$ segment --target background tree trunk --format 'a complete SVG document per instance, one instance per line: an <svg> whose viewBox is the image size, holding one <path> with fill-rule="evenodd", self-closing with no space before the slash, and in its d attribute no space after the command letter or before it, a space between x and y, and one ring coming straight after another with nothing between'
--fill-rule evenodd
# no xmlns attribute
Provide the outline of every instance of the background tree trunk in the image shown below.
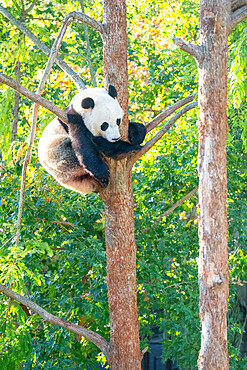
<svg viewBox="0 0 247 370"><path fill-rule="evenodd" d="M106 242L108 299L109 303L111 333L109 363L111 370L136 370L141 369L141 358L139 338L139 326L137 308L136 269L136 250L134 226L132 185L131 174L131 166L126 158L120 161L108 160L111 175L108 187L100 193L105 206L106 227L105 225ZM121 134L126 138L128 130L128 80L127 57L127 35L126 0L104 0L104 23L106 34L104 41L104 63L105 87L112 83L117 89L119 102L125 113Z"/></svg>
<svg viewBox="0 0 247 370"><path fill-rule="evenodd" d="M227 235L227 213L226 209L227 193L226 150L226 137L228 128L227 121L227 73L228 51L228 26L230 22L230 2L226 0L222 1L217 0L201 0L201 37L200 42L202 50L202 57L199 63L199 94L200 120L198 124L199 140L198 170L199 174L199 241L200 245L199 264L200 314L202 327L201 348L198 364L199 369L228 369L229 365L227 342L227 323L226 319L228 294L228 258Z"/></svg>

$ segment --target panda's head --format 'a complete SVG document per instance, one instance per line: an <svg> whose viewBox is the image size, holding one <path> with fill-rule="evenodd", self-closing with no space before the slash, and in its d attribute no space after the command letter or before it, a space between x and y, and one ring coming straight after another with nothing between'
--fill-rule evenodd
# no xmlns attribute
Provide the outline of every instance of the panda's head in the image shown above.
<svg viewBox="0 0 247 370"><path fill-rule="evenodd" d="M110 142L114 142L120 139L119 125L121 124L123 116L123 112L117 100L115 99L117 95L116 89L110 84L108 93L106 90L98 88L91 88L84 90L76 95L72 100L70 106L76 113L81 115L88 130L95 136L101 136Z"/></svg>

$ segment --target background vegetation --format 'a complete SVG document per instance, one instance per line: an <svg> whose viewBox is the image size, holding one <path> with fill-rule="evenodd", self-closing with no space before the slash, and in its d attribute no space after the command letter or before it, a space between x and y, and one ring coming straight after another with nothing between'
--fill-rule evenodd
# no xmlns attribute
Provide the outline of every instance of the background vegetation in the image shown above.
<svg viewBox="0 0 247 370"><path fill-rule="evenodd" d="M14 243L22 165L29 134L32 105L25 97L20 97L17 138L11 142L11 120L13 120L14 92L5 86L0 86L0 143L1 147L0 220L0 260L1 282L26 295L52 313L98 332L108 339L109 335L104 236L104 215L103 204L97 195L82 196L63 188L41 168L37 156L37 143L42 130L54 116L40 107L36 143L29 169L20 243L17 249ZM160 217L174 204L197 186L197 112L193 111L183 117L155 147L152 151L138 162L133 173L138 267L138 300L142 349L147 345L154 332L158 329L163 338L165 358L173 357L180 368L195 369L200 345L200 323L198 313L197 257L198 253L197 218L197 195L193 196L165 217ZM136 0L128 2L130 119L145 123L173 103L197 90L197 72L194 59L173 46L172 37L184 37L193 43L198 39L199 1L167 1ZM232 369L245 369L247 360L240 355L246 351L244 329L247 316L247 300L243 292L247 277L246 236L247 194L246 175L247 153L247 102L246 93L247 21L236 26L230 38L229 80L228 189L229 250L230 285L229 326L230 360ZM104 364L104 359L95 346L67 331L44 322L17 303L0 296L0 368L5 369L81 369L96 368L99 361ZM20 62L20 83L35 92L47 58L31 41L0 15L0 65L2 72L16 78L16 65ZM26 15L25 25L50 48L62 21L68 12L82 9L79 1L56 0L46 1L37 0L31 12ZM87 86L92 86L84 28L81 23L73 22L67 32L59 55L79 73ZM45 97L64 109L76 92L74 85L55 64L45 90ZM102 44L99 33L89 28L91 61L98 87L103 87ZM102 13L102 1L88 1L84 3L84 12L101 21ZM1 0L2 4L19 20L24 1ZM25 1L25 9L32 3Z"/></svg>

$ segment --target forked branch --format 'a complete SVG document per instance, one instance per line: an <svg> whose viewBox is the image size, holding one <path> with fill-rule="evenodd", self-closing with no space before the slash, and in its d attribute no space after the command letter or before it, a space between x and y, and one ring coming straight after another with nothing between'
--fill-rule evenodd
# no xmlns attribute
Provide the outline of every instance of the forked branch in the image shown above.
<svg viewBox="0 0 247 370"><path fill-rule="evenodd" d="M147 132L149 132L153 129L160 123L170 115L176 111L178 109L189 103L194 100L195 95L193 94L183 99L182 99L166 109L165 111L161 113L148 123L146 125Z"/></svg>
<svg viewBox="0 0 247 370"><path fill-rule="evenodd" d="M138 151L134 153L130 156L130 163L131 165L135 163L138 159L152 148L162 137L170 128L183 114L192 109L196 107L198 103L194 102L189 104L184 107L179 111L171 118L168 121L154 137L150 140Z"/></svg>
<svg viewBox="0 0 247 370"><path fill-rule="evenodd" d="M72 332L81 336L95 344L104 354L108 359L109 355L109 344L103 337L96 333L88 329L84 328L64 319L58 317L51 314L35 303L28 298L17 293L12 290L1 284L0 285L0 292L1 292L12 299L30 308L30 310L39 315L46 321L64 328Z"/></svg>
<svg viewBox="0 0 247 370"><path fill-rule="evenodd" d="M196 61L200 62L202 58L202 50L200 45L194 45L188 42L181 38L173 38L173 40L174 44L180 48L182 50L186 52L194 57Z"/></svg>

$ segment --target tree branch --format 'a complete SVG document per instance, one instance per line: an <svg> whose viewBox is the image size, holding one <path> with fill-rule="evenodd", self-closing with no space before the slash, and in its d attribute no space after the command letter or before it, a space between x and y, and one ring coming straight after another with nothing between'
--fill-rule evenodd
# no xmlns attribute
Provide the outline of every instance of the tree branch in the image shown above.
<svg viewBox="0 0 247 370"><path fill-rule="evenodd" d="M202 58L202 50L201 46L197 44L195 45L192 44L188 42L181 38L173 38L173 40L174 44L182 50L188 53L194 57L198 62L200 62Z"/></svg>
<svg viewBox="0 0 247 370"><path fill-rule="evenodd" d="M104 354L108 359L109 355L109 344L103 337L96 333L88 329L79 326L71 322L53 315L48 312L28 298L17 293L12 290L1 284L0 285L0 292L15 300L20 303L30 308L31 310L39 315L46 321L64 328L72 332L81 336L95 344Z"/></svg>
<svg viewBox="0 0 247 370"><path fill-rule="evenodd" d="M90 42L88 32L88 28L86 24L83 24L85 37L86 43L86 48L87 58L86 58L90 72L91 78L91 80L93 87L97 87L97 83L95 78L95 74L93 68L91 59L90 46ZM84 0L79 0L81 5L81 9L84 14Z"/></svg>
<svg viewBox="0 0 247 370"><path fill-rule="evenodd" d="M165 287L161 290L160 290L163 294L164 290L165 290L172 287L177 286L175 287L185 284L189 284L198 283L198 280L193 280L195 281L186 281L178 283L173 284Z"/></svg>
<svg viewBox="0 0 247 370"><path fill-rule="evenodd" d="M190 192L186 195L180 199L174 204L165 212L159 216L159 217L155 219L154 224L153 222L152 226L146 228L141 230L140 233L143 234L150 230L151 228L159 222L165 217L169 214L171 213L184 202L191 197L198 191L198 187L196 187Z"/></svg>
<svg viewBox="0 0 247 370"><path fill-rule="evenodd" d="M133 165L139 158L152 148L152 146L156 144L162 137L170 128L183 114L192 109L196 107L198 103L194 102L189 104L184 107L179 111L171 118L168 121L154 137L150 140L138 151L130 155L129 158L130 162L129 163Z"/></svg>
<svg viewBox="0 0 247 370"><path fill-rule="evenodd" d="M23 164L21 186L20 193L20 197L18 211L17 227L16 240L16 244L18 247L21 228L21 223L22 213L24 202L26 182L27 169L31 159L31 154L35 136L37 119L38 114L39 104L38 103L34 103L30 136L28 147L26 152L25 159ZM70 15L66 16L64 22L63 22L57 37L53 44L49 58L41 80L38 87L37 92L40 96L44 88L46 82L50 74L53 64L58 53L64 36L68 26L72 20Z"/></svg>
<svg viewBox="0 0 247 370"><path fill-rule="evenodd" d="M67 116L65 112L52 103L46 99L35 93L29 90L10 77L2 73L0 73L0 83L2 83L10 87L16 91L17 91L26 97L30 100L37 103L45 108L49 111L55 114L58 118L62 120L63 122L68 123Z"/></svg>
<svg viewBox="0 0 247 370"><path fill-rule="evenodd" d="M25 16L30 12L31 12L37 1L38 0L33 0L33 1L29 7L25 10L24 11Z"/></svg>
<svg viewBox="0 0 247 370"><path fill-rule="evenodd" d="M91 27L100 33L101 37L104 38L106 34L103 24L97 21L93 18L83 13L74 11L69 14L73 17L73 20L77 20Z"/></svg>
<svg viewBox="0 0 247 370"><path fill-rule="evenodd" d="M231 23L229 29L228 34L230 34L235 26L246 18L247 18L247 5L246 5L239 8L232 13L231 19Z"/></svg>
<svg viewBox="0 0 247 370"><path fill-rule="evenodd" d="M145 126L147 130L147 132L149 132L153 129L166 118L173 113L178 109L185 105L189 103L194 100L195 95L193 94L183 99L182 99L166 109L165 111L161 113L148 123Z"/></svg>
<svg viewBox="0 0 247 370"><path fill-rule="evenodd" d="M231 3L231 8L232 12L233 12L238 9L244 6L245 5L247 5L247 0L232 0Z"/></svg>
<svg viewBox="0 0 247 370"><path fill-rule="evenodd" d="M51 51L44 43L40 41L38 37L37 37L27 28L10 13L4 8L0 5L0 13L4 16L15 26L33 42L45 55L49 56ZM86 88L79 75L74 71L61 59L57 57L56 56L55 63L69 76L76 86L78 90L81 90Z"/></svg>

